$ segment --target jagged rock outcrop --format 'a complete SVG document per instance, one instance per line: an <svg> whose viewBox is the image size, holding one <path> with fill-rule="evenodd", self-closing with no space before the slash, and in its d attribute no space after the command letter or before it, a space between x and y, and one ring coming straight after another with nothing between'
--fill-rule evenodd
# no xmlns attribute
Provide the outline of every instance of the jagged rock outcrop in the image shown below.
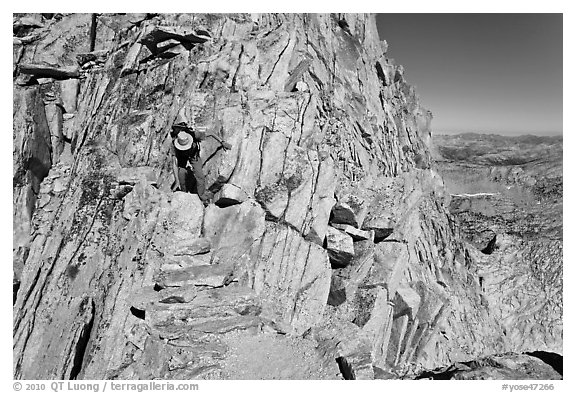
<svg viewBox="0 0 576 393"><path fill-rule="evenodd" d="M474 260L465 247L448 212L442 180L431 166L429 112L420 106L414 89L405 82L403 69L385 56L387 45L379 40L373 15L175 14L78 15L56 14L33 26L32 38L14 40L14 285L14 378L43 379L342 378L396 377L506 351L510 345L499 319L484 302ZM202 142L201 156L211 201L205 206L196 195L173 191L170 127L180 113L232 145L229 151L210 138ZM62 75L46 75L23 84L20 65L47 63L59 68L80 65L79 78L60 80ZM331 249L331 233L344 239ZM329 263L345 255L344 263Z"/></svg>
<svg viewBox="0 0 576 393"><path fill-rule="evenodd" d="M496 355L468 362L458 363L432 371L428 371L417 377L417 379L466 380L557 380L562 379L562 370L547 362L542 361L538 356L532 356L528 354L504 354L502 355ZM551 385L545 385L544 389L551 389Z"/></svg>

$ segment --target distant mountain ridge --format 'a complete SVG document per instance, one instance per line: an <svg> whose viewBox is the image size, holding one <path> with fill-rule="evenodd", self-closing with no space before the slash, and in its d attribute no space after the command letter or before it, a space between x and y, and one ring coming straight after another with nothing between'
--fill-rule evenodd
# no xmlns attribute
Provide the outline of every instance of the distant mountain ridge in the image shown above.
<svg viewBox="0 0 576 393"><path fill-rule="evenodd" d="M498 165L518 165L538 161L556 159L562 160L562 150L563 136L536 136L532 135L512 136L506 136L491 134L464 133L453 135L434 135L435 146L435 159L441 161L462 161L470 163L482 163Z"/></svg>

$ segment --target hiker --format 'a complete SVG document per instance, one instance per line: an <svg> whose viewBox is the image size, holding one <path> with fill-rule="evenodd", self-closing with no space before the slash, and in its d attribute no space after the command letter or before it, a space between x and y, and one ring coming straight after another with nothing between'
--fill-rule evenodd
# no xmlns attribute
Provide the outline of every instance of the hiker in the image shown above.
<svg viewBox="0 0 576 393"><path fill-rule="evenodd" d="M172 127L173 131L172 136L174 139L173 144L174 148L173 169L176 182L176 187L185 192L195 192L204 204L208 203L210 197L206 189L205 178L203 170L203 164L200 155L200 143L208 137L214 138L226 150L230 149L231 145L212 133L208 133L203 130L197 129L195 130L188 126L187 122L182 120L178 121Z"/></svg>

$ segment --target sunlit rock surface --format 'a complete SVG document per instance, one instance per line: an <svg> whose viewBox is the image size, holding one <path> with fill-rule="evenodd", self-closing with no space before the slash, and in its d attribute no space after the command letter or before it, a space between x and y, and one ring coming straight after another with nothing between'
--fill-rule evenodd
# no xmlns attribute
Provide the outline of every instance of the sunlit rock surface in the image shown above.
<svg viewBox="0 0 576 393"><path fill-rule="evenodd" d="M449 196L432 162L429 147L431 113L420 106L414 89L405 82L404 69L386 56L387 45L378 36L373 15L174 14L14 14L14 165L14 318L14 377L18 379L272 379L414 377L429 370L508 351L529 339L547 343L548 336L533 329L512 334L502 310L491 305L484 260L460 239L459 229L448 211ZM170 129L178 114L184 113L194 125L204 127L232 145L227 151L211 138L202 143L201 156L211 201L206 207L196 195L173 191ZM345 256L344 263L330 263L334 256ZM334 232L343 240L331 243Z"/></svg>

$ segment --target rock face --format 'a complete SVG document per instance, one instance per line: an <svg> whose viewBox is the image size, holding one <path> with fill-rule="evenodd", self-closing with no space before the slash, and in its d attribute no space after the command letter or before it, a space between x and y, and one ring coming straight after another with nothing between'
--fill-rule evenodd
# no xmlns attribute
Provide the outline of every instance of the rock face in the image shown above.
<svg viewBox="0 0 576 393"><path fill-rule="evenodd" d="M552 366L541 360L536 357L525 354L508 354L506 355L497 355L484 358L469 362L458 363L435 370L426 372L416 378L418 379L487 380L557 380L562 379L562 374Z"/></svg>
<svg viewBox="0 0 576 393"><path fill-rule="evenodd" d="M481 283L483 297L500 319L515 352L543 350L562 354L563 279L562 200L562 137L505 137L494 135L463 134L454 136L435 136L434 141L439 169L452 196L450 210L458 221L466 238L476 249L477 273Z"/></svg>
<svg viewBox="0 0 576 393"><path fill-rule="evenodd" d="M400 377L517 348L518 339L506 336L501 318L484 299L478 272L481 262L459 238L459 232L446 207L447 198L440 175L431 167L429 113L419 105L414 89L405 82L402 68L386 57L386 44L379 40L373 15L233 14L222 15L90 14L16 15L14 49L14 377L20 379L84 379L351 378ZM170 128L180 113L232 145L227 151L211 137L202 142L201 155L210 200L206 207L196 195L173 191ZM79 76L54 72L30 77L28 64L48 64L57 71L79 65ZM252 357L268 356L270 362L253 361ZM343 258L344 263L330 263L334 256Z"/></svg>

